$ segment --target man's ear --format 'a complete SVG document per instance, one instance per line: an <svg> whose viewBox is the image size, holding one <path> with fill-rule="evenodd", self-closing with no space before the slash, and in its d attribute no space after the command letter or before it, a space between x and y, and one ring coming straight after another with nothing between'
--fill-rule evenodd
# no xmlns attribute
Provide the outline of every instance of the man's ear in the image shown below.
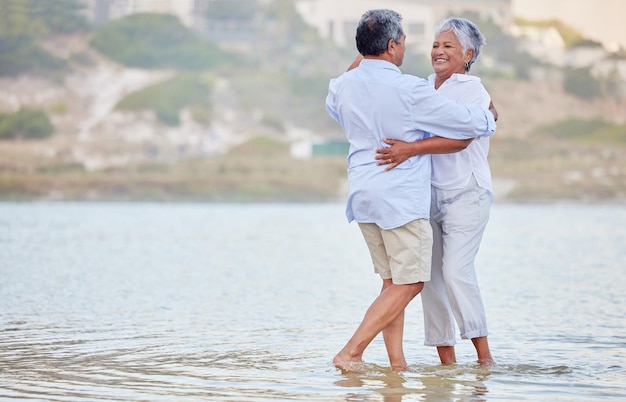
<svg viewBox="0 0 626 402"><path fill-rule="evenodd" d="M387 46L387 50L389 53L393 54L395 53L395 49L396 41L395 43L394 39L389 39Z"/></svg>

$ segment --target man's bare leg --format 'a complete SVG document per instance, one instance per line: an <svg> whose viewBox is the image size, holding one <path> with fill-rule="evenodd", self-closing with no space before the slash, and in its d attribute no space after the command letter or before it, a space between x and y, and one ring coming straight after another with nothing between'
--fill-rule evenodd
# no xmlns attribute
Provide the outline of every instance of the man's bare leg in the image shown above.
<svg viewBox="0 0 626 402"><path fill-rule="evenodd" d="M438 346L437 349L438 354L442 365L448 365L455 364L456 362L455 350L454 346Z"/></svg>
<svg viewBox="0 0 626 402"><path fill-rule="evenodd" d="M352 337L339 353L334 357L333 362L336 367L345 370L349 370L353 364L362 362L362 356L365 349L376 336L379 333L395 320L404 310L408 304L423 288L423 282L413 284L399 285L393 284L384 289L367 310L363 320Z"/></svg>
<svg viewBox="0 0 626 402"><path fill-rule="evenodd" d="M477 352L478 360L477 362L483 366L495 365L495 361L492 356L489 347L487 336L474 338L473 337L472 342Z"/></svg>
<svg viewBox="0 0 626 402"><path fill-rule="evenodd" d="M389 358L389 360L392 370L399 371L407 370L408 366L404 355L403 348L404 310L382 331L386 348ZM389 286L393 284L391 279L383 280L383 286L381 292L385 290Z"/></svg>

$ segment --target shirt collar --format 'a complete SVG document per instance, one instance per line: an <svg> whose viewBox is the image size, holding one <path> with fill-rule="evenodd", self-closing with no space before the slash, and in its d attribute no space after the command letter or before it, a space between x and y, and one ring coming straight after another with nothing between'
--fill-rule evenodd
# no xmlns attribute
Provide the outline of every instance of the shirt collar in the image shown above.
<svg viewBox="0 0 626 402"><path fill-rule="evenodd" d="M379 59L363 59L360 63L360 65L366 66L374 68L386 69L390 69L398 72L402 72L401 71L398 66L392 63L385 60Z"/></svg>
<svg viewBox="0 0 626 402"><path fill-rule="evenodd" d="M452 82L457 81L461 82L466 81L480 80L480 78L476 76L472 75L455 73L451 77L446 80L446 82ZM428 78L429 83L433 84L435 81L436 76L435 74L431 74Z"/></svg>

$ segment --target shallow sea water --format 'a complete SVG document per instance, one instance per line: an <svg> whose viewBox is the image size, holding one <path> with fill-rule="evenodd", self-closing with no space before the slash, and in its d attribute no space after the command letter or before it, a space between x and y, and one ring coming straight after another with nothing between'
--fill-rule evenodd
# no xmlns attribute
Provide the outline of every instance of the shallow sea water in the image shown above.
<svg viewBox="0 0 626 402"><path fill-rule="evenodd" d="M380 337L366 350L364 373L343 373L331 366L331 359L349 338L379 290L380 281L374 273L357 225L346 223L342 204L250 204L0 203L0 400L93 401L103 400L330 401L587 401L626 400L626 206L581 205L494 205L478 260L478 271L490 325L490 344L498 365L487 369L476 365L471 342L458 340L456 366L440 366L434 349L423 346L423 330L419 297L408 307L404 346L411 370L399 374L390 370Z"/></svg>

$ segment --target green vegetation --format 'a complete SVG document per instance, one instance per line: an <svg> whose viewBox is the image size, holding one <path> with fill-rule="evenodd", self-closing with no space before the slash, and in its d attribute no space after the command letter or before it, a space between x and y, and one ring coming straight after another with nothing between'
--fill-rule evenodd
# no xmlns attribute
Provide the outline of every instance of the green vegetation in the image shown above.
<svg viewBox="0 0 626 402"><path fill-rule="evenodd" d="M260 10L260 6L257 0L240 0L236 1L228 0L212 0L205 16L209 20L223 21L224 20L247 22L251 22Z"/></svg>
<svg viewBox="0 0 626 402"><path fill-rule="evenodd" d="M0 4L0 38L28 38L33 39L40 38L55 34L65 34L90 28L88 23L80 13L83 7L80 1L76 0L3 0Z"/></svg>
<svg viewBox="0 0 626 402"><path fill-rule="evenodd" d="M4 40L0 40L0 76L17 76L23 74L46 75L58 75L67 70L67 65L64 61L49 54L27 38L8 38Z"/></svg>
<svg viewBox="0 0 626 402"><path fill-rule="evenodd" d="M609 143L626 143L626 125L617 125L611 124L599 119L586 120L574 119L569 119L558 123L539 127L539 133L546 134L558 139L595 141Z"/></svg>
<svg viewBox="0 0 626 402"><path fill-rule="evenodd" d="M256 138L229 151L226 155L179 152L158 142L125 144L106 138L78 146L86 153L77 157L69 134L49 141L3 141L0 150L0 199L131 200L178 200L261 202L291 201L306 202L344 199L345 142L322 144L331 155L296 161L289 153L287 135L293 127L334 136L341 130L324 110L324 101L329 79L351 63L356 52L352 43L342 48L320 37L315 29L305 24L291 0L260 1L252 0L211 0L205 22L209 28L201 35L184 27L176 17L157 14L137 14L107 23L93 33L90 44L107 58L134 68L169 70L171 78L125 96L117 105L118 110L154 111L160 123L177 126L181 110L189 110L193 119L206 126L212 123L215 79L224 80L224 109L233 109L250 119L237 120L250 136L266 135L272 138ZM515 182L506 199L518 201L560 199L626 200L626 162L622 159L626 148L626 126L611 124L603 120L571 120L536 128L532 124L508 138L505 131L493 138L490 161L495 178ZM87 48L63 61L45 52L37 43L50 45L53 33L67 33L90 28L81 22L79 0L0 0L0 74L64 72L70 65L87 73L101 62L101 56ZM471 71L487 80L529 79L536 68L549 68L557 81L563 76L567 91L583 99L602 96L623 100L622 81L617 71L602 79L595 79L588 70L564 70L547 65L520 51L516 40L491 21L481 21L478 15L466 15L480 26L488 41L484 54L495 61L496 69L480 62ZM52 135L52 127L44 111L24 110L14 114L0 116L0 138L43 138ZM70 96L53 99L44 109L59 122L59 129L73 134L76 100ZM401 70L424 77L432 72L429 56L408 53ZM508 108L518 107L520 101L503 98L500 102ZM588 44L572 33L568 46ZM117 161L118 153L132 152L137 158ZM561 90L555 97L555 107L563 108ZM82 47L86 35L76 35L77 43ZM533 96L525 96L525 104L535 102ZM94 165L89 163L101 156L104 162ZM529 81L525 87L540 85ZM235 54L220 49L233 49Z"/></svg>
<svg viewBox="0 0 626 402"><path fill-rule="evenodd" d="M478 13L471 12L461 13L461 16L475 22L487 40L487 44L483 50L484 54L492 57L500 63L511 67L515 75L508 78L516 78L522 80L530 80L530 72L534 67L541 66L543 63L525 51L520 50L517 39L508 33L503 31L501 27L490 19L486 20L481 18ZM471 72L477 74L484 78L494 77L498 77L502 75L502 71L497 70L493 71L487 68L479 60ZM432 72L432 65L430 69Z"/></svg>
<svg viewBox="0 0 626 402"><path fill-rule="evenodd" d="M346 165L345 156L295 160L290 156L288 144L268 138L255 138L231 150L228 154L211 158L189 159L173 164L150 164L134 165L122 168L88 172L70 163L60 166L39 158L31 163L29 172L17 171L6 174L0 173L0 200L62 199L67 200L152 201L252 202L318 202L335 201L345 196L338 192L345 177Z"/></svg>
<svg viewBox="0 0 626 402"><path fill-rule="evenodd" d="M619 125L610 125L600 129L594 132L593 134L596 138L610 142L621 143L626 144L626 124Z"/></svg>
<svg viewBox="0 0 626 402"><path fill-rule="evenodd" d="M567 92L582 99L592 99L600 95L601 95L601 83L592 76L589 68L580 68L576 69L572 68L566 68L564 71L563 89Z"/></svg>
<svg viewBox="0 0 626 402"><path fill-rule="evenodd" d="M600 42L589 39L581 39L571 45L570 47L573 48L581 47L588 48L598 48L602 49L604 47L603 46Z"/></svg>
<svg viewBox="0 0 626 402"><path fill-rule="evenodd" d="M68 69L65 61L51 55L40 47L37 43L39 39L56 34L62 34L89 29L89 25L79 12L83 8L78 0L1 0L0 5L0 76L14 76L22 74L51 75L59 75Z"/></svg>
<svg viewBox="0 0 626 402"><path fill-rule="evenodd" d="M407 74L416 75L416 76L425 78L432 74L433 70L431 62L430 57L423 54L419 54L412 52L407 51L407 53L405 56L405 60L402 66L402 71Z"/></svg>
<svg viewBox="0 0 626 402"><path fill-rule="evenodd" d="M335 121L330 118L325 110L324 100L326 95L329 77L301 77L284 73L259 70L255 71L244 70L233 73L233 77L230 81L231 89L236 93L241 109L249 113L261 112L263 121L266 126L279 128L281 133L287 121L296 125L322 131L338 130L338 126Z"/></svg>
<svg viewBox="0 0 626 402"><path fill-rule="evenodd" d="M325 99L328 91L328 86L329 78L327 74L318 74L314 75L313 74L306 76L293 76L289 77L289 87L292 94L296 96L305 98L308 97L313 97L317 99Z"/></svg>
<svg viewBox="0 0 626 402"><path fill-rule="evenodd" d="M165 69L169 68L185 70L203 70L237 64L241 62L241 58L220 50L215 44L203 39L199 35L182 25L178 18L172 15L144 13L145 14L134 14L124 18L110 22L97 31L91 43L93 47L112 59L127 66L148 69Z"/></svg>
<svg viewBox="0 0 626 402"><path fill-rule="evenodd" d="M66 102L62 101L58 102L57 102L50 105L49 108L50 113L57 115L63 115L67 113L68 106Z"/></svg>
<svg viewBox="0 0 626 402"><path fill-rule="evenodd" d="M197 122L209 124L209 116L200 110L210 108L210 96L213 84L213 79L209 74L202 75L195 73L187 73L179 74L172 78L160 83L150 86L126 96L116 105L116 109L133 111L142 110L154 110L159 120L165 124L172 126L179 125L179 113L184 107L191 106L195 108L193 115L197 117Z"/></svg>
<svg viewBox="0 0 626 402"><path fill-rule="evenodd" d="M287 130L283 121L279 116L272 114L268 113L264 113L261 118L261 123L266 127L270 127L278 132L283 133Z"/></svg>
<svg viewBox="0 0 626 402"><path fill-rule="evenodd" d="M54 130L45 112L34 109L24 108L14 113L8 114L0 114L0 139L36 139L45 138L51 136Z"/></svg>

